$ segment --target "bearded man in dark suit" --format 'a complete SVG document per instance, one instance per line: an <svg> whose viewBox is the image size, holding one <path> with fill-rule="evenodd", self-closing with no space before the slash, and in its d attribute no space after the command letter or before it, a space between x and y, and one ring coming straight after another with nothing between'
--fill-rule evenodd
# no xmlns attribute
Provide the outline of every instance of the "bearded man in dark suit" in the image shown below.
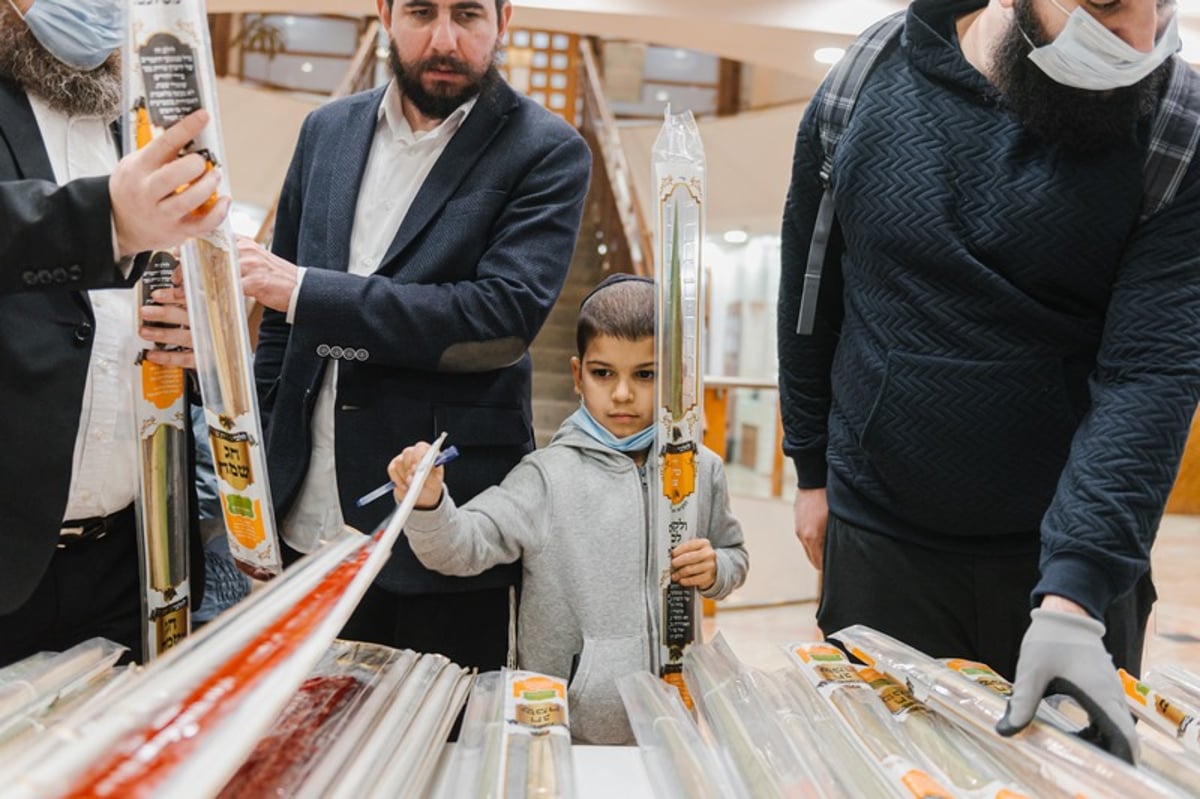
<svg viewBox="0 0 1200 799"><path fill-rule="evenodd" d="M197 155L178 160L176 153L202 130L208 119L202 111L186 118L142 151L118 162L117 120L121 99L120 56L115 49L124 37L119 4L113 0L17 0L0 3L0 436L5 446L0 462L0 667L40 650L62 650L97 635L122 643L141 659L140 591L133 502L137 475L132 389L134 356L147 344L134 337L136 313L131 287L139 272L136 253L174 246L219 224L228 210L228 197L200 217L191 213L216 191L218 178ZM171 304L142 310L142 322L166 323L168 327L141 327L137 334L146 341L190 347L186 308ZM165 365L193 366L191 350L150 352L149 359ZM202 559L192 556L195 603L203 584Z"/></svg>
<svg viewBox="0 0 1200 799"><path fill-rule="evenodd" d="M587 146L572 127L512 89L499 76L493 63L513 9L503 0L378 0L378 14L389 35L393 81L386 87L331 103L306 119L280 200L272 254L244 241L241 256L246 293L267 306L256 360L273 495L285 540L292 549L307 552L345 523L369 531L387 515L389 498L358 509L353 500L382 482L391 457L406 446L446 431L463 456L447 467L446 481L464 501L499 481L533 446L529 346L558 297L572 256L592 162ZM444 577L423 568L402 538L385 568L342 635L446 655L463 666L500 667L508 654L510 612L519 563L469 578Z"/></svg>

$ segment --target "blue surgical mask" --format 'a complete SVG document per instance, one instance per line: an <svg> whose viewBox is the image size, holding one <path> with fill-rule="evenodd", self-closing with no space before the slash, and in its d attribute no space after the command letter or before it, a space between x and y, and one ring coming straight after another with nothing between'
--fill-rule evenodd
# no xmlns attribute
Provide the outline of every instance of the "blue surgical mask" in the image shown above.
<svg viewBox="0 0 1200 799"><path fill-rule="evenodd" d="M1132 85L1146 77L1181 48L1177 17L1174 13L1151 51L1143 53L1127 43L1081 7L1070 12L1056 1L1052 0L1055 6L1069 17L1066 26L1052 42L1033 49L1029 57L1047 76L1061 85L1091 91L1103 91ZM1028 42L1033 46L1027 34L1022 32Z"/></svg>
<svg viewBox="0 0 1200 799"><path fill-rule="evenodd" d="M613 433L602 426L590 413L585 406L581 404L579 409L571 416L573 422L591 437L600 443L612 449L626 453L635 452L646 449L654 443L655 431L653 424L636 433L622 438L616 437Z"/></svg>
<svg viewBox="0 0 1200 799"><path fill-rule="evenodd" d="M23 17L32 34L49 53L68 66L83 71L90 71L100 66L124 42L123 5L121 0L36 0Z"/></svg>

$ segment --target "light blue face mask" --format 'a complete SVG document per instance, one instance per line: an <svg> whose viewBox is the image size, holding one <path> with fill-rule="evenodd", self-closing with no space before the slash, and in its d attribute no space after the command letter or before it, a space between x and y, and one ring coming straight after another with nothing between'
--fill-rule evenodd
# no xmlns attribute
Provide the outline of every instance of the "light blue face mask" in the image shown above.
<svg viewBox="0 0 1200 799"><path fill-rule="evenodd" d="M121 0L36 0L23 17L32 34L51 55L70 67L83 71L90 71L100 66L124 42L123 5Z"/></svg>
<svg viewBox="0 0 1200 799"><path fill-rule="evenodd" d="M1080 6L1070 12L1056 1L1052 0L1054 6L1068 16L1066 26L1051 43L1036 47L1025 32L1020 31L1034 49L1028 56L1046 75L1059 84L1083 90L1102 91L1133 85L1147 76L1181 48L1177 17L1175 12L1151 51L1141 52L1123 40Z"/></svg>
<svg viewBox="0 0 1200 799"><path fill-rule="evenodd" d="M653 424L636 433L622 438L617 437L598 422L582 404L579 408L571 417L575 424L585 431L591 437L600 443L615 450L627 453L646 449L654 443L655 431Z"/></svg>

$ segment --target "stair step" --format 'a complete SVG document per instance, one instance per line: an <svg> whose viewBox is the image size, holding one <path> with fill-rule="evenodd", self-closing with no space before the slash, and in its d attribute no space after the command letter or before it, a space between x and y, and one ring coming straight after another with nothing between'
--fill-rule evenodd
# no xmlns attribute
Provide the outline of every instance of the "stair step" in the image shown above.
<svg viewBox="0 0 1200 799"><path fill-rule="evenodd" d="M563 368L555 369L543 369L535 368L532 375L532 386L533 396L547 400L571 400L575 397L573 377L565 363Z"/></svg>
<svg viewBox="0 0 1200 799"><path fill-rule="evenodd" d="M549 432L551 435L560 426L562 422L578 408L578 400L535 400L533 404L534 424L535 431L539 433Z"/></svg>

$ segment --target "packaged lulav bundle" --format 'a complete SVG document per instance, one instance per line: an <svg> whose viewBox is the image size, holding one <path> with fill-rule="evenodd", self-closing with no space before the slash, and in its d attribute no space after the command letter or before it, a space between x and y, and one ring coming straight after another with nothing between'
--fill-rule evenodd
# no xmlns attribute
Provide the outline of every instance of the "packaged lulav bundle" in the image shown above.
<svg viewBox="0 0 1200 799"><path fill-rule="evenodd" d="M443 785L441 796L472 796L481 799L570 799L577 795L571 751L566 681L537 673L505 669L480 675L474 683L452 765L454 777Z"/></svg>
<svg viewBox="0 0 1200 799"><path fill-rule="evenodd" d="M249 337L233 232L228 220L207 235L189 240L181 248L183 275L202 397L216 472L223 516L232 555L242 571L259 580L279 574L281 561L266 472L261 425L251 366ZM135 150L139 137L154 137L196 109L204 108L212 119L201 135L181 152L181 156L195 153L205 157L210 168L223 165L224 155L215 89L215 77L204 0L175 0L171 2L137 2L129 6L127 46L125 52L126 150ZM228 179L222 178L220 193L228 193Z"/></svg>
<svg viewBox="0 0 1200 799"><path fill-rule="evenodd" d="M697 125L690 112L673 116L668 112L653 151L653 175L658 201L656 263L656 344L659 367L656 382L656 440L654 452L660 485L651 494L653 552L661 586L659 645L655 660L661 677L679 690L687 706L692 703L682 676L684 650L700 637L697 591L670 581L671 552L677 545L698 536L697 462L702 436L700 414L703 395L701 364L702 247L704 230L705 156Z"/></svg>

